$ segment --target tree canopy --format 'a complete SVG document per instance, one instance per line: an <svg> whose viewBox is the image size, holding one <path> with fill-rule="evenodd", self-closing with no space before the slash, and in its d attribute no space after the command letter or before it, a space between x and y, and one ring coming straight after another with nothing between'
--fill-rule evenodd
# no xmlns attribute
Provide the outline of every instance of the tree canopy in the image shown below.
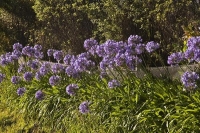
<svg viewBox="0 0 200 133"><path fill-rule="evenodd" d="M193 36L199 34L200 3L195 0L181 0L177 1L171 0L127 0L51 0L20 0L16 1L8 0L3 0L0 4L0 23L1 51L6 45L7 51L14 42L20 42L24 45L31 45L37 43L43 45L44 49L50 48L61 49L67 52L70 50L76 53L84 52L83 45L84 40L90 38L94 38L101 42L101 43L108 39L111 39L119 41L123 40L124 41L131 35L136 34L141 36L146 41L156 41L160 43L162 48L162 53L169 52L179 49L182 49L183 45L183 37Z"/></svg>

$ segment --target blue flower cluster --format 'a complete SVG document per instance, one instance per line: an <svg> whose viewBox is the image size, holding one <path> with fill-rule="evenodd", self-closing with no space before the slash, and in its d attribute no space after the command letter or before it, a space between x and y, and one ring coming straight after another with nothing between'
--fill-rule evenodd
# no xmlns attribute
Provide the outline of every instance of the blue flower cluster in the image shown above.
<svg viewBox="0 0 200 133"><path fill-rule="evenodd" d="M79 111L83 114L85 114L89 112L89 104L91 104L87 101L82 102L79 106Z"/></svg>
<svg viewBox="0 0 200 133"><path fill-rule="evenodd" d="M53 54L54 59L58 60L56 61L59 62L63 59L63 55L64 56L62 51L56 50Z"/></svg>
<svg viewBox="0 0 200 133"><path fill-rule="evenodd" d="M22 96L25 92L26 90L23 86L22 88L18 88L17 90L17 94L20 96Z"/></svg>
<svg viewBox="0 0 200 133"><path fill-rule="evenodd" d="M100 63L100 69L103 71L105 71L107 67L112 68L116 66L120 66L121 67L126 66L132 70L134 70L136 65L141 62L141 58L140 60L139 55L146 51L148 52L152 52L157 49L159 48L159 44L155 42L152 41L147 43L146 46L143 42L142 44L142 39L140 36L136 35L132 35L128 38L128 42L123 42L121 41L117 42L113 40L108 40L104 43L100 45L98 45L97 41L92 39L89 39L84 42L84 46L85 48L89 53L93 55L95 54L100 57L102 57L102 61Z"/></svg>
<svg viewBox="0 0 200 133"><path fill-rule="evenodd" d="M79 88L77 84L71 84L67 86L66 89L66 93L71 96L75 95L77 89Z"/></svg>
<svg viewBox="0 0 200 133"><path fill-rule="evenodd" d="M192 37L189 39L188 40L186 46L187 44L187 48L185 52L184 53L182 52L173 53L168 57L168 61L167 61L169 65L176 65L180 63L182 61L187 60L191 63L192 62L200 62L200 36L196 36L198 37Z"/></svg>
<svg viewBox="0 0 200 133"><path fill-rule="evenodd" d="M141 36L135 35L131 35L126 42L120 41L108 40L100 45L95 39L86 39L84 42L84 47L86 52L76 55L68 54L64 55L64 52L60 50L48 49L47 54L49 57L53 57L57 62L57 63L42 61L41 60L44 56L41 45L29 46L24 47L19 43L15 43L13 46L13 52L9 52L5 54L0 56L0 64L4 66L18 60L21 56L27 56L28 62L21 64L19 64L18 71L18 76L13 76L10 81L14 84L19 84L22 80L25 86L17 89L17 93L20 97L25 93L29 94L28 91L30 90L26 84L30 84L32 80L33 81L42 82L48 78L50 85L55 87L61 83L65 78L64 76L75 78L80 77L82 73L90 73L95 68L100 68L101 75L102 79L106 74L106 68L125 67L134 70L136 65L141 62L140 55L146 51L150 53L159 48L159 44L155 42L151 41L146 44L142 42ZM66 93L71 96L75 95L79 87L77 84L69 84L66 88ZM84 114L89 112L89 106L90 102L84 100L79 106L79 111ZM39 87L35 94L35 98L42 101L47 93ZM121 85L117 80L113 79L108 82L108 88L115 88ZM92 59L97 58L101 60L98 67ZM6 77L2 74L0 74L0 82Z"/></svg>
<svg viewBox="0 0 200 133"><path fill-rule="evenodd" d="M19 76L12 76L11 81L13 84L17 84L21 81L21 77Z"/></svg>
<svg viewBox="0 0 200 133"><path fill-rule="evenodd" d="M188 71L184 73L181 78L181 82L182 82L186 90L191 91L195 89L196 87L197 89L197 80L199 79L199 75L195 72L188 72Z"/></svg>
<svg viewBox="0 0 200 133"><path fill-rule="evenodd" d="M42 51L40 50L42 50L42 46L38 45L33 46L35 47L29 46L25 46L22 50L22 54L23 54L29 57L33 57L38 59L42 59L43 57L44 56Z"/></svg>
<svg viewBox="0 0 200 133"><path fill-rule="evenodd" d="M38 69L40 65L39 60L35 59L36 60L30 60L27 62L27 66L28 66L33 69L36 70Z"/></svg>
<svg viewBox="0 0 200 133"><path fill-rule="evenodd" d="M49 83L51 86L55 86L55 85L59 84L60 80L61 82L61 77L57 75L54 75L49 78Z"/></svg>
<svg viewBox="0 0 200 133"><path fill-rule="evenodd" d="M24 80L27 81L31 81L33 78L33 73L31 72L25 72L24 75Z"/></svg>
<svg viewBox="0 0 200 133"><path fill-rule="evenodd" d="M37 90L39 91L36 91L35 96L35 98L39 100L43 100L43 99L45 95L41 90Z"/></svg>
<svg viewBox="0 0 200 133"><path fill-rule="evenodd" d="M197 37L193 37L189 38L186 45L187 45L187 50L186 48L185 52L179 52L173 53L169 56L168 57L168 64L173 65L177 65L183 61L188 61L190 63L196 63L200 62L200 36L195 36ZM181 82L182 82L186 90L190 91L195 89L196 87L197 89L197 80L199 79L199 75L195 72L188 72L188 71L184 73L181 78Z"/></svg>
<svg viewBox="0 0 200 133"><path fill-rule="evenodd" d="M76 56L72 55L66 55L64 58L64 62L67 66L65 70L65 73L69 76L73 77L77 77L80 73L84 72L88 72L89 71L93 68L95 67L95 63L91 60L90 59L89 53L82 53Z"/></svg>
<svg viewBox="0 0 200 133"><path fill-rule="evenodd" d="M177 53L172 53L169 57L168 55L168 59L167 63L171 65L176 65L180 63L180 62L184 60L184 54L181 52L175 52Z"/></svg>

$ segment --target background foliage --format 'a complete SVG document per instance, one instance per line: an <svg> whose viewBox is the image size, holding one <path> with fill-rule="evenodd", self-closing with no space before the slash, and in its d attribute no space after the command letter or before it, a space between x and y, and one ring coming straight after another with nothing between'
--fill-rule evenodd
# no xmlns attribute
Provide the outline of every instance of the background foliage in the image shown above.
<svg viewBox="0 0 200 133"><path fill-rule="evenodd" d="M170 0L166 1L160 0L150 0L146 1L136 0L135 1L129 0L61 0L57 1L49 0L20 0L16 1L8 0L2 0L0 7L1 14L0 17L0 24L1 32L0 30L1 42L1 51L9 51L13 43L20 42L24 45L30 44L31 45L37 43L42 44L45 51L48 48L62 49L67 52L82 53L84 50L82 46L84 40L92 37L102 42L108 39L121 40L125 40L132 34L138 34L146 41L156 41L160 43L162 47L160 53L163 59L167 59L168 53L183 48L184 37L187 38L192 35L199 35L199 29L200 5L198 0L184 0L176 1Z"/></svg>

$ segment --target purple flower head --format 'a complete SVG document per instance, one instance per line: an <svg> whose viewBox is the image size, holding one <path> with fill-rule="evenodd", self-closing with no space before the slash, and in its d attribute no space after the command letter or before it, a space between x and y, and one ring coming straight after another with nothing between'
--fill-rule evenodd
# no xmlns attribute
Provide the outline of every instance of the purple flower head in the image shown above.
<svg viewBox="0 0 200 133"><path fill-rule="evenodd" d="M38 90L35 94L35 98L39 100L43 100L43 99L45 95L41 90Z"/></svg>
<svg viewBox="0 0 200 133"><path fill-rule="evenodd" d="M44 62L41 66L39 70L41 75L45 75L50 72L51 72L51 64L48 62Z"/></svg>
<svg viewBox="0 0 200 133"><path fill-rule="evenodd" d="M185 52L184 54L184 58L189 60L190 62L194 61L195 50L197 49L192 48L188 48Z"/></svg>
<svg viewBox="0 0 200 133"><path fill-rule="evenodd" d="M102 61L102 62L106 63L104 64L111 68L113 68L114 64L115 66L114 57L106 56L105 55Z"/></svg>
<svg viewBox="0 0 200 133"><path fill-rule="evenodd" d="M37 44L34 46L34 49L37 51L41 51L42 50L42 46Z"/></svg>
<svg viewBox="0 0 200 133"><path fill-rule="evenodd" d="M60 80L61 82L61 77L56 75L57 76L54 75L49 78L49 83L51 86L55 86L55 85L59 84Z"/></svg>
<svg viewBox="0 0 200 133"><path fill-rule="evenodd" d="M15 43L13 46L13 50L15 50L19 51L23 48L22 44L18 43Z"/></svg>
<svg viewBox="0 0 200 133"><path fill-rule="evenodd" d="M35 51L35 49L33 47L29 46L25 46L22 50L22 54L26 55L30 57L34 57Z"/></svg>
<svg viewBox="0 0 200 133"><path fill-rule="evenodd" d="M135 47L133 47L130 45L128 45L125 49L125 54L124 52L125 56L132 56L137 54L135 48L136 46L135 44Z"/></svg>
<svg viewBox="0 0 200 133"><path fill-rule="evenodd" d="M70 61L70 65L74 65L75 61L77 60L77 56L73 55L72 56Z"/></svg>
<svg viewBox="0 0 200 133"><path fill-rule="evenodd" d="M94 64L92 61L88 60L85 58L78 58L74 63L73 65L75 70L81 72L88 70L95 65Z"/></svg>
<svg viewBox="0 0 200 133"><path fill-rule="evenodd" d="M52 68L52 72L56 74L60 73L64 73L65 72L65 68L62 64L58 63L54 63L56 64L53 64L51 68Z"/></svg>
<svg viewBox="0 0 200 133"><path fill-rule="evenodd" d="M6 76L4 75L6 74L0 73L0 84Z"/></svg>
<svg viewBox="0 0 200 133"><path fill-rule="evenodd" d="M108 40L103 44L101 45L104 45L104 50L106 54L107 55L111 55L109 56L114 55L118 52L117 44L116 46L117 42L113 40Z"/></svg>
<svg viewBox="0 0 200 133"><path fill-rule="evenodd" d="M142 42L142 40L141 36L135 35L130 35L130 37L128 39L128 45L134 45L137 46L135 45Z"/></svg>
<svg viewBox="0 0 200 133"><path fill-rule="evenodd" d="M179 64L183 59L184 61L184 54L181 52L176 52L178 53L174 53L169 56L168 55L168 59L167 63L170 65L174 65Z"/></svg>
<svg viewBox="0 0 200 133"><path fill-rule="evenodd" d="M85 114L89 112L89 104L91 104L87 101L82 102L79 106L79 112L83 114Z"/></svg>
<svg viewBox="0 0 200 133"><path fill-rule="evenodd" d="M11 54L13 53L9 52L8 53L1 55L0 60L1 65L5 66L6 65L12 63L13 61L17 59L17 57Z"/></svg>
<svg viewBox="0 0 200 133"><path fill-rule="evenodd" d="M90 58L90 54L88 52L84 52L82 53L78 55L77 54L77 58L84 58L89 59Z"/></svg>
<svg viewBox="0 0 200 133"><path fill-rule="evenodd" d="M200 49L196 49L194 52L194 59L196 62L200 62Z"/></svg>
<svg viewBox="0 0 200 133"><path fill-rule="evenodd" d="M38 60L30 60L27 62L27 66L28 66L35 70L39 68L40 62L39 64Z"/></svg>
<svg viewBox="0 0 200 133"><path fill-rule="evenodd" d="M67 54L67 56L66 54L63 60L63 61L66 65L70 65L71 59L73 55Z"/></svg>
<svg viewBox="0 0 200 133"><path fill-rule="evenodd" d="M57 50L52 49L48 49L47 54L49 57L54 55L52 54Z"/></svg>
<svg viewBox="0 0 200 133"><path fill-rule="evenodd" d="M18 59L19 58L15 55L9 52L9 53L6 54L6 59L8 63L11 63Z"/></svg>
<svg viewBox="0 0 200 133"><path fill-rule="evenodd" d="M200 36L196 36L198 37L192 37L188 39L187 43L187 47L189 48L193 48L197 49L195 48L199 49L200 47Z"/></svg>
<svg viewBox="0 0 200 133"><path fill-rule="evenodd" d="M0 63L2 66L6 66L5 65L9 64L9 62L7 58L6 59L6 55L1 55L0 59Z"/></svg>
<svg viewBox="0 0 200 133"><path fill-rule="evenodd" d="M197 73L193 72L188 72L188 71L184 73L181 77L181 81L186 89L187 90L191 91L192 90L196 88L197 88L197 86L196 82L199 78L199 75Z"/></svg>
<svg viewBox="0 0 200 133"><path fill-rule="evenodd" d="M145 49L145 45L140 43L141 44L137 44L135 48L135 53L138 55L143 53Z"/></svg>
<svg viewBox="0 0 200 133"><path fill-rule="evenodd" d="M117 53L114 59L115 63L116 66L120 66L125 65L126 60L126 56L122 53Z"/></svg>
<svg viewBox="0 0 200 133"><path fill-rule="evenodd" d="M142 62L140 58L136 56L127 56L126 59L126 65L127 65L129 69L134 71L137 64L138 64Z"/></svg>
<svg viewBox="0 0 200 133"><path fill-rule="evenodd" d="M146 50L150 53L154 51L159 48L160 45L157 43L153 41L151 41L147 43L146 46Z"/></svg>
<svg viewBox="0 0 200 133"><path fill-rule="evenodd" d="M120 83L116 80L112 80L108 82L108 87L110 88L114 88L120 86Z"/></svg>
<svg viewBox="0 0 200 133"><path fill-rule="evenodd" d="M19 59L17 58L21 57L22 53L20 51L16 50L15 49L12 53L12 57L13 55L15 59Z"/></svg>
<svg viewBox="0 0 200 133"><path fill-rule="evenodd" d="M96 54L96 50L98 45L95 45L91 47L88 51L91 55L95 55Z"/></svg>
<svg viewBox="0 0 200 133"><path fill-rule="evenodd" d="M39 72L41 71L37 71L35 74L35 77L38 81L42 79L41 78L44 76Z"/></svg>
<svg viewBox="0 0 200 133"><path fill-rule="evenodd" d="M96 45L98 45L98 42L95 40L91 38L92 39L86 39L84 42L84 48L88 51L93 47Z"/></svg>
<svg viewBox="0 0 200 133"><path fill-rule="evenodd" d="M53 54L54 60L55 58L58 62L63 59L63 52L61 51L56 50Z"/></svg>
<svg viewBox="0 0 200 133"><path fill-rule="evenodd" d="M33 79L33 75L32 72L25 72L24 75L24 80L27 81L31 81Z"/></svg>
<svg viewBox="0 0 200 133"><path fill-rule="evenodd" d="M18 73L21 73L22 71L22 73L26 71L26 65L25 64L21 64L18 69Z"/></svg>
<svg viewBox="0 0 200 133"><path fill-rule="evenodd" d="M34 57L37 59L42 59L44 56L43 52L39 51L36 51L35 49Z"/></svg>
<svg viewBox="0 0 200 133"><path fill-rule="evenodd" d="M23 86L22 88L18 88L17 90L17 94L20 96L22 96L25 92L26 90Z"/></svg>
<svg viewBox="0 0 200 133"><path fill-rule="evenodd" d="M125 50L127 46L128 46L126 42L120 41L115 43L116 45L116 49L117 47L118 52L123 51L123 54Z"/></svg>
<svg viewBox="0 0 200 133"><path fill-rule="evenodd" d="M99 65L100 65L100 69L103 71L105 71L107 67L108 66L106 62L102 60Z"/></svg>
<svg viewBox="0 0 200 133"><path fill-rule="evenodd" d="M104 45L98 45L96 48L96 51L95 54L96 52L99 57L103 57L107 54L106 53L104 49Z"/></svg>
<svg viewBox="0 0 200 133"><path fill-rule="evenodd" d="M69 66L65 69L65 73L69 76L71 77L71 76L75 78L78 77L79 73L79 71L78 71L73 67L75 66Z"/></svg>
<svg viewBox="0 0 200 133"><path fill-rule="evenodd" d="M11 81L13 84L17 84L21 81L21 77L19 76L12 76Z"/></svg>
<svg viewBox="0 0 200 133"><path fill-rule="evenodd" d="M66 93L71 96L75 95L76 90L79 88L77 84L71 84L67 86L66 89Z"/></svg>
<svg viewBox="0 0 200 133"><path fill-rule="evenodd" d="M42 51L40 50L42 50L42 46L37 44L37 45L34 46L34 57L37 59L42 59L44 55Z"/></svg>

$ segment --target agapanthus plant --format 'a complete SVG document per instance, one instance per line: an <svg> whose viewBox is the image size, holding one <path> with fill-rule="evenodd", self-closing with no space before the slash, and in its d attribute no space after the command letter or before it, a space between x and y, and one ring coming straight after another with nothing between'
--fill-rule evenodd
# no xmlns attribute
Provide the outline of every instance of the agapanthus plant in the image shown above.
<svg viewBox="0 0 200 133"><path fill-rule="evenodd" d="M172 53L169 57L168 55L168 59L167 63L170 65L177 65L182 61L185 59L184 56L185 55L181 52L175 52L177 53Z"/></svg>
<svg viewBox="0 0 200 133"><path fill-rule="evenodd" d="M24 75L24 80L27 81L31 81L34 77L33 73L31 72L25 72Z"/></svg>
<svg viewBox="0 0 200 133"><path fill-rule="evenodd" d="M34 70L37 70L40 66L40 64L38 60L37 59L35 60L30 60L27 62L27 66L28 66Z"/></svg>
<svg viewBox="0 0 200 133"><path fill-rule="evenodd" d="M0 60L0 64L3 66L5 66L11 63L12 63L18 59L18 56L14 55L12 54L14 53L9 52L8 53L1 55Z"/></svg>
<svg viewBox="0 0 200 133"><path fill-rule="evenodd" d="M22 88L18 88L17 90L17 94L20 96L22 96L25 92L26 90L23 86Z"/></svg>
<svg viewBox="0 0 200 133"><path fill-rule="evenodd" d="M65 66L64 65L59 63L54 63L56 64L52 64L51 69L52 67L52 72L55 74L64 73L65 71Z"/></svg>
<svg viewBox="0 0 200 133"><path fill-rule="evenodd" d="M134 45L142 42L142 40L141 36L135 35L130 35L130 37L128 39L128 44L130 45Z"/></svg>
<svg viewBox="0 0 200 133"><path fill-rule="evenodd" d="M153 41L151 41L147 43L146 46L146 50L150 53L154 51L159 48L159 44Z"/></svg>
<svg viewBox="0 0 200 133"><path fill-rule="evenodd" d="M89 111L89 106L90 102L86 101L82 102L79 106L79 109L80 113L84 114L89 113L90 109Z"/></svg>
<svg viewBox="0 0 200 133"><path fill-rule="evenodd" d="M47 50L47 54L49 57L54 55L52 54L57 50L53 49L49 49Z"/></svg>
<svg viewBox="0 0 200 133"><path fill-rule="evenodd" d="M37 92L36 90L35 97L37 100L43 100L45 95L43 92L44 91L39 90Z"/></svg>
<svg viewBox="0 0 200 133"><path fill-rule="evenodd" d="M22 49L22 53L27 56L30 57L34 57L35 51L36 50L32 47L30 46L26 46Z"/></svg>
<svg viewBox="0 0 200 133"><path fill-rule="evenodd" d="M193 48L198 49L200 48L200 36L195 36L197 37L192 37L188 39L187 44L188 49L189 48Z"/></svg>
<svg viewBox="0 0 200 133"><path fill-rule="evenodd" d="M14 43L13 46L13 50L21 51L23 47L21 43L20 45L19 41L18 43Z"/></svg>
<svg viewBox="0 0 200 133"><path fill-rule="evenodd" d="M64 55L62 51L56 50L56 52L55 50L53 54L54 60L55 58L57 62L60 62L63 58Z"/></svg>
<svg viewBox="0 0 200 133"><path fill-rule="evenodd" d="M19 76L12 76L11 81L13 84L17 84L21 81L21 77Z"/></svg>
<svg viewBox="0 0 200 133"><path fill-rule="evenodd" d="M190 72L188 71L184 73L181 77L181 81L183 84L186 90L191 91L195 89L196 87L197 89L197 81L199 78L199 74L198 74L195 72Z"/></svg>
<svg viewBox="0 0 200 133"><path fill-rule="evenodd" d="M95 40L91 38L92 39L86 39L84 42L84 47L87 51L93 55L96 53L95 51L98 44L99 43Z"/></svg>
<svg viewBox="0 0 200 133"><path fill-rule="evenodd" d="M61 82L61 77L57 75L54 75L49 78L49 83L51 86L55 86L55 85L59 84L60 80Z"/></svg>
<svg viewBox="0 0 200 133"><path fill-rule="evenodd" d="M45 75L51 72L51 66L50 62L43 62L40 68L39 69L41 75Z"/></svg>
<svg viewBox="0 0 200 133"><path fill-rule="evenodd" d="M66 89L66 93L71 96L75 95L76 94L76 90L79 88L77 84L71 84L67 86Z"/></svg>

